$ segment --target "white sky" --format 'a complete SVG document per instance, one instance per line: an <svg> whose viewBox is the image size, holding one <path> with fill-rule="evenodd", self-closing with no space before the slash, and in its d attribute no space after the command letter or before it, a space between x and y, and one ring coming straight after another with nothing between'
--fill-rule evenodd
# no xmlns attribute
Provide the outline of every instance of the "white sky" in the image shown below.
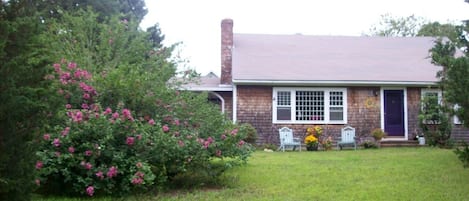
<svg viewBox="0 0 469 201"><path fill-rule="evenodd" d="M458 22L465 19L469 19L469 4L461 0L145 0L148 12L140 26L145 29L159 22L161 30L165 36L164 44L168 45L180 42L184 43L180 46L181 57L189 61L187 66L204 75L210 72L220 75L220 24L222 19L227 18L234 19L234 33L294 34L299 33L306 35L349 35L358 36L368 32L371 26L378 23L381 15L388 13L397 17L405 17L413 14L419 17L423 17L431 21L448 22Z"/></svg>

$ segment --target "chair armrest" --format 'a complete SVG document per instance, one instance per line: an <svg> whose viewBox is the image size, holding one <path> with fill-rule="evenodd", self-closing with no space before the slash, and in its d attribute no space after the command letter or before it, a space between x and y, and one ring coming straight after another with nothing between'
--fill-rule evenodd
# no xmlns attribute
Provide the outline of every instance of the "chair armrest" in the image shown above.
<svg viewBox="0 0 469 201"><path fill-rule="evenodd" d="M293 138L293 141L296 142L301 142L300 138Z"/></svg>

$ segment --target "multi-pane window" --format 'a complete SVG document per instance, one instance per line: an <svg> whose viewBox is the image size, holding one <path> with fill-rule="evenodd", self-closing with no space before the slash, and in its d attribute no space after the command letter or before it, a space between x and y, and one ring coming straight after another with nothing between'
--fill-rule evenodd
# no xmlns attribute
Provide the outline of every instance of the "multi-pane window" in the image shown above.
<svg viewBox="0 0 469 201"><path fill-rule="evenodd" d="M422 92L421 101L422 99L421 106L421 114L424 115L425 120L424 118L423 122L427 124L439 124L440 122L439 118L440 118L438 113L442 111L441 110L440 106L441 102L442 94L440 90L432 89L423 89Z"/></svg>
<svg viewBox="0 0 469 201"><path fill-rule="evenodd" d="M342 88L337 89L321 88L274 88L273 98L274 102L273 115L273 119L274 123L346 123L346 89Z"/></svg>
<svg viewBox="0 0 469 201"><path fill-rule="evenodd" d="M291 120L291 95L290 91L278 91L277 94L277 119L280 120Z"/></svg>

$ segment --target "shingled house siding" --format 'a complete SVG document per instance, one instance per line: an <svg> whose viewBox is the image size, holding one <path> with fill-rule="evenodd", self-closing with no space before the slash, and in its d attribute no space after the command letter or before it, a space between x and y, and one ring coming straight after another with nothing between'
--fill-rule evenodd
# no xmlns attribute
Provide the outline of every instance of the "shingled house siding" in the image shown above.
<svg viewBox="0 0 469 201"><path fill-rule="evenodd" d="M272 124L272 87L268 86L241 86L237 85L237 122L242 123L249 123L256 128L259 137L257 142L258 144L273 143L270 135L273 131Z"/></svg>
<svg viewBox="0 0 469 201"><path fill-rule="evenodd" d="M421 133L421 128L420 130L418 121L419 123L418 117L420 110L421 93L421 89L413 87L413 88L409 87L408 89L407 87L407 104L408 124L408 139L412 140L417 134Z"/></svg>
<svg viewBox="0 0 469 201"><path fill-rule="evenodd" d="M231 91L229 92L216 92L221 96L222 96L225 102L225 109L224 107L225 114L228 118L232 119L232 112L233 106L232 104L233 100L232 93Z"/></svg>

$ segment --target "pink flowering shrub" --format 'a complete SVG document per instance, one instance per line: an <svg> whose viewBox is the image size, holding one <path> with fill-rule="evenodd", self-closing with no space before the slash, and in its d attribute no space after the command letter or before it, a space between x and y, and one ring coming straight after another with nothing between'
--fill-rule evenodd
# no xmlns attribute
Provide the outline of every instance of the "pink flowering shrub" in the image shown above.
<svg viewBox="0 0 469 201"><path fill-rule="evenodd" d="M54 76L57 80L57 91L62 94L65 99L62 112L57 114L63 121L39 137L40 150L36 153L39 159L35 166L37 176L34 181L42 192L72 195L93 196L102 194L119 195L131 193L152 188L161 189L176 176L192 170L203 170L217 176L221 170L213 168L212 159L217 158L230 158L230 160L220 160L223 167L228 167L245 162L252 151L251 146L244 141L246 134L228 120L213 107L209 107L197 104L206 103L206 99L195 97L189 94L179 93L176 99L167 99L172 103L164 103L157 100L153 101L160 105L150 114L140 111L136 112L122 104L112 107L102 107L98 102L100 95L89 82L93 76L71 61L54 64ZM210 119L206 119L207 113L203 114L193 113L189 107L206 107L205 111L211 112ZM165 98L167 94L162 93L160 100ZM196 104L188 104L187 100L201 102L191 102Z"/></svg>

